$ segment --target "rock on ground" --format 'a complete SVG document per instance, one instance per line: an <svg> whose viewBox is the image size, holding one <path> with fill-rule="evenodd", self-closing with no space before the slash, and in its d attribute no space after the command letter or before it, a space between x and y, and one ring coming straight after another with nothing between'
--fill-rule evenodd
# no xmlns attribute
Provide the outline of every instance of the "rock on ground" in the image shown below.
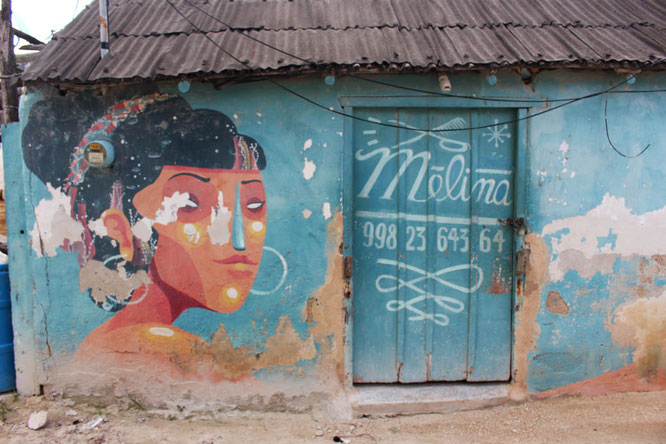
<svg viewBox="0 0 666 444"><path fill-rule="evenodd" d="M38 430L42 428L47 424L48 418L48 411L39 411L31 414L28 420L28 428L34 430Z"/></svg>

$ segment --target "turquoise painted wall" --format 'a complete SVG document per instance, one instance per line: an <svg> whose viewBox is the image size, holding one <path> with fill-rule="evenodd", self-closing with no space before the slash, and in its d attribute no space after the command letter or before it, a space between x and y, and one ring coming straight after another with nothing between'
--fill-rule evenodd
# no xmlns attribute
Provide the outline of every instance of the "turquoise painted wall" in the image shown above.
<svg viewBox="0 0 666 444"><path fill-rule="evenodd" d="M666 177L660 161L666 147L666 94L608 94L608 123L613 144L628 155L638 153L647 143L652 146L638 159L625 159L612 150L605 136L604 111L606 96L591 97L526 121L526 168L518 172L526 186L527 227L548 246L548 273L541 284L535 324L539 324L526 362L528 389L535 393L603 375L633 363L644 344L630 342L617 328L622 308L641 300L663 307L662 287L666 279L659 262L666 251L666 243L659 238L666 223L666 199L658 186ZM210 83L193 83L185 93L174 83L151 85L152 90L180 95L194 109L212 109L230 117L240 133L251 136L263 146L268 164L262 173L266 192L267 217L265 245L282 254L288 266L286 278L276 291L267 295L251 294L237 312L223 313L193 307L178 317L173 325L209 342L222 323L234 347L250 347L255 355L266 351L267 342L286 315L305 348L312 333L303 312L309 298L325 283L330 254L338 247L330 244L327 229L343 205L343 153L351 148L345 145L344 133L351 123L342 117L317 108L266 82L250 82L215 90ZM29 253L29 257L14 256L11 271L16 293L14 323L18 338L35 337L38 382L52 382L91 331L114 315L96 306L79 289L77 255L58 249L55 256L38 257L29 244L29 233L35 223L34 207L51 195L41 180L27 169L21 158L20 147L15 144L5 150L10 249ZM450 74L454 94L524 99L558 99L581 96L603 90L626 79L616 73L557 71L537 73L532 84L525 85L516 72L499 71L494 87L479 73ZM321 75L277 81L325 106L341 111L341 104L388 103L398 106L499 106L493 102L437 97L423 97L418 93L371 84L354 78L340 78L330 87ZM266 373L313 375L325 349L315 340L316 355L293 363L252 370L254 377L267 378ZM267 291L279 285L284 269L277 254L264 253L253 289ZM635 83L622 85L617 92L666 89L666 75L657 72L639 74ZM438 85L435 74L378 76L391 83L437 91ZM21 132L30 122L30 111L38 102L59 95L54 89L33 88L21 103ZM555 313L547 305L548 294L554 292L568 305L568 315ZM528 115L555 106L523 102L508 105L528 109ZM585 229L591 225L601 226L597 214L612 228L602 234ZM86 93L67 93L80 97L70 102L86 108ZM310 178L304 177L304 168L311 161L316 168ZM635 249L627 238L632 236L632 227L638 232ZM29 354L30 343L16 344ZM342 330L333 325L325 327L339 335ZM646 224L635 226L641 215ZM327 204L333 216L324 214ZM32 322L16 322L29 316Z"/></svg>

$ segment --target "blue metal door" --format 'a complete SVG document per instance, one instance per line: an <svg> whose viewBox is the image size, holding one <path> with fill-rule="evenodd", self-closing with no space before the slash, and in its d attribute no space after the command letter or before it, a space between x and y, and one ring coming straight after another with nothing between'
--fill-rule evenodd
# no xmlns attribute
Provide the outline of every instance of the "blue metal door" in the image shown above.
<svg viewBox="0 0 666 444"><path fill-rule="evenodd" d="M353 230L353 366L355 382L495 381L510 379L510 368L513 229L500 221L513 217L515 125L501 123L515 119L515 110L479 110L356 108L354 114L367 120L420 129L459 129L489 125L486 129L446 132L430 132L399 129L356 121L353 132Z"/></svg>

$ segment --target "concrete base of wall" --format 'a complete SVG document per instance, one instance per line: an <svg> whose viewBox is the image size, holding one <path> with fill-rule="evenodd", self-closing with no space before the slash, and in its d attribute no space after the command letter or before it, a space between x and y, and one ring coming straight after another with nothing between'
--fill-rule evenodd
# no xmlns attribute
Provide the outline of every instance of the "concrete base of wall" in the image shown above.
<svg viewBox="0 0 666 444"><path fill-rule="evenodd" d="M507 402L510 384L506 383L431 383L427 384L393 385L389 384L367 384L355 386L355 393L352 398L355 416L377 416L401 414L413 414L446 412L475 409L498 405Z"/></svg>

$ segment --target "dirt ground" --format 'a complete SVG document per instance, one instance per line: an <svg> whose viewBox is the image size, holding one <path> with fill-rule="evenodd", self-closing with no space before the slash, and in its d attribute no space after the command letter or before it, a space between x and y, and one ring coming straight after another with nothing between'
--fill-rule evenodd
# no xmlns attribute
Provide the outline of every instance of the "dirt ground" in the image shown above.
<svg viewBox="0 0 666 444"><path fill-rule="evenodd" d="M7 395L0 398L0 441L14 443L40 443L44 442L75 443L249 443L260 442L281 443L310 442L314 443L335 442L336 435L352 443L469 442L550 442L635 442L666 443L666 392L619 394L589 398L574 397L551 399L455 413L356 419L350 422L336 423L319 420L308 414L264 413L234 411L207 417L201 416L180 419L172 414L145 411L139 403L120 410L117 406L102 408L65 401L48 401L41 397L23 398ZM42 410L48 411L48 422L44 429L34 431L26 428L30 414Z"/></svg>

